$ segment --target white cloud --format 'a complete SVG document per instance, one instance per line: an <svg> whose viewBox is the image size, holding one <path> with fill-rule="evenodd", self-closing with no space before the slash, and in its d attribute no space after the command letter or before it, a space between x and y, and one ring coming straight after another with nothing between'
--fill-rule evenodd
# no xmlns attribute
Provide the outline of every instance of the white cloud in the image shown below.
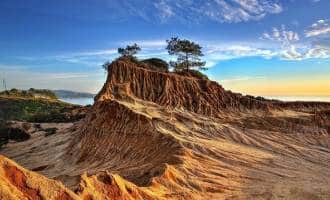
<svg viewBox="0 0 330 200"><path fill-rule="evenodd" d="M291 30L287 30L283 24L280 28L274 27L271 32L266 32L262 34L261 39L263 40L267 40L280 44L276 49L273 49L273 55L277 56L285 60L300 60L316 58L330 58L330 47L325 45L320 45L318 40L313 43L308 42L310 41L304 41L304 43L300 42L299 34ZM322 25L327 25L327 22L324 20L320 20L318 21L310 27L315 29L314 31ZM305 37L310 37L307 33Z"/></svg>
<svg viewBox="0 0 330 200"><path fill-rule="evenodd" d="M71 55L71 56L75 57L84 56L92 56L107 55L112 55L117 54L117 49L108 49L104 50L90 51L76 53Z"/></svg>
<svg viewBox="0 0 330 200"><path fill-rule="evenodd" d="M329 48L324 45L308 45L301 43L299 34L295 31L289 30L283 25L280 27L274 27L271 32L266 32L262 34L261 38L263 42L259 43L253 42L225 42L203 41L196 41L203 47L203 51L205 55L202 59L206 61L206 67L212 67L221 61L249 57L262 57L266 59L277 57L286 60L300 60L314 58L329 58ZM136 43L142 47L142 51L138 55L139 58L143 58L158 57L168 61L175 58L168 55L167 51L165 50L166 44L165 40L156 39L158 40L138 40L127 42L127 44Z"/></svg>
<svg viewBox="0 0 330 200"><path fill-rule="evenodd" d="M274 14L282 12L283 9L277 0L196 0L185 0L181 1L173 0L157 0L153 1L145 1L142 5L132 2L122 1L120 7L128 12L126 13L143 18L148 21L156 20L159 19L162 23L172 19L185 23L189 23L198 22L204 20L211 20L219 22L239 22L253 20L258 20L269 14ZM153 6L156 11L149 9ZM142 13L152 13L147 15Z"/></svg>
<svg viewBox="0 0 330 200"><path fill-rule="evenodd" d="M262 57L266 59L269 59L277 55L278 52L275 51L271 48L265 43L261 44L242 42L229 43L221 42L219 43L210 41L208 42L201 43L201 46L204 46L203 51L205 55L203 58L206 62L206 67L213 67L218 63L222 61L242 58L247 57Z"/></svg>
<svg viewBox="0 0 330 200"><path fill-rule="evenodd" d="M293 45L292 45L287 49L283 50L281 54L281 57L286 60L299 60L303 59L303 55L299 52L297 50L295 46Z"/></svg>
<svg viewBox="0 0 330 200"><path fill-rule="evenodd" d="M268 33L269 32L264 32L262 35L261 39L276 41L281 43L284 45L290 44L292 42L299 41L300 39L299 34L296 32L289 30L288 31L284 25L283 24L280 28L274 27L273 26L272 32Z"/></svg>
<svg viewBox="0 0 330 200"><path fill-rule="evenodd" d="M159 16L162 21L166 21L166 20L174 15L174 11L173 13L171 6L168 5L165 0L161 0L159 1L154 3L154 5L160 12Z"/></svg>
<svg viewBox="0 0 330 200"><path fill-rule="evenodd" d="M204 41L195 41L203 47L203 51L205 55L202 59L206 61L206 67L211 67L222 61L247 57L262 57L266 59L277 57L286 60L301 60L315 58L330 58L330 41L323 37L324 41L314 40L313 43L304 41L305 37L301 39L299 34L293 30L289 30L283 25L279 27L273 27L271 31L262 33L260 42L256 41L246 42L226 42ZM59 55L46 58L60 61L99 68L107 60L111 61L112 60L119 56L116 49L102 49ZM117 46L124 46L128 44L136 43L141 46L142 50L137 56L142 59L153 57L158 57L167 61L175 58L169 55L165 49L166 45L165 39L157 39L155 40L135 40L123 42L119 42ZM254 5L253 0L252 5L244 5L249 1L244 1L234 0L247 10L251 10ZM327 20L320 20L315 24L310 27L317 27L321 24L327 24Z"/></svg>
<svg viewBox="0 0 330 200"><path fill-rule="evenodd" d="M307 57L305 58L330 58L330 48L328 47L317 45L307 51L305 56Z"/></svg>
<svg viewBox="0 0 330 200"><path fill-rule="evenodd" d="M239 58L245 57L258 56L266 58L269 58L275 56L274 52L272 50L263 48L253 47L255 45L251 44L242 44L244 45L238 44L227 44L225 45L215 45L209 46L207 47L205 52L206 56L204 56L208 59L213 60L225 60Z"/></svg>
<svg viewBox="0 0 330 200"><path fill-rule="evenodd" d="M328 22L328 20L320 19L322 20L319 20L313 24L311 26L309 29L305 31L305 36L308 37L313 37L323 35L329 35L330 33L330 26Z"/></svg>
<svg viewBox="0 0 330 200"><path fill-rule="evenodd" d="M136 40L121 42L118 44L121 46L125 46L131 44L137 43L142 49L142 50L148 48L165 48L165 47L167 43L166 44L166 39L160 40L162 39L159 39L155 40Z"/></svg>

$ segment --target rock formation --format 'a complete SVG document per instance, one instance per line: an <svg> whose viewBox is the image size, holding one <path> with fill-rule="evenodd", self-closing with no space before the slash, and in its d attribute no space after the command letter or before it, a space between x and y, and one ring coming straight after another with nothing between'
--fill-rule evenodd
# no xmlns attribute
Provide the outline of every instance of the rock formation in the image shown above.
<svg viewBox="0 0 330 200"><path fill-rule="evenodd" d="M116 99L120 100L134 98L140 99L140 100L153 102L161 106L179 109L181 108L185 110L209 116L219 116L226 108L238 110L249 109L267 110L269 105L264 102L224 90L217 82L207 80L199 79L161 72L153 71L139 67L133 63L128 63L120 60L114 62L109 69L108 77L106 83L99 94L95 97L95 101L101 101L107 99Z"/></svg>
<svg viewBox="0 0 330 200"><path fill-rule="evenodd" d="M71 191L65 188L63 184L57 181L51 180L33 172L31 172L19 166L14 162L0 155L0 199L9 200L18 200L16 199L25 200L31 199L36 200L42 199L57 200L72 200L79 199L78 196Z"/></svg>
<svg viewBox="0 0 330 200"><path fill-rule="evenodd" d="M226 91L216 82L177 75L173 73L155 71L140 67L133 63L115 60L110 67L106 83L95 99L95 103L84 119L74 124L61 124L56 134L45 137L42 132L35 131L29 140L22 142L8 142L0 152L28 169L42 173L46 178L17 166L25 174L32 173L23 180L36 180L49 185L47 191L55 196L65 192L66 196L60 199L140 199L330 199L330 154L329 117L330 103L322 103L304 104L299 110L299 104L289 105L282 102L263 100ZM32 190L31 195L35 195L35 187L26 188L26 184L20 185L11 182L11 187L24 192ZM2 181L10 182L7 174L13 170L4 167L0 174ZM6 195L6 188L0 184L0 195ZM318 107L317 113L310 112L310 107ZM66 187L58 183L47 178L51 178L61 181ZM0 159L13 163L4 157ZM43 124L43 126L52 126L52 124ZM38 199L30 195L29 199Z"/></svg>

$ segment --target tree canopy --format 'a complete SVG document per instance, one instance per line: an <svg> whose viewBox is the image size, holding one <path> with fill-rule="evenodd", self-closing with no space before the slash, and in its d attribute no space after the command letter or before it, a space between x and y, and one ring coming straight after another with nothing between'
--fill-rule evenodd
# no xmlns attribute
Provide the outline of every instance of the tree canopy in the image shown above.
<svg viewBox="0 0 330 200"><path fill-rule="evenodd" d="M201 61L200 57L204 55L203 54L201 50L203 48L198 44L193 42L186 39L179 39L178 37L174 37L169 40L166 41L168 45L167 45L166 49L167 49L169 54L172 55L176 55L177 57L177 61L171 61L170 64L173 68L177 71L185 70L188 71L195 68L199 69L206 70L205 66L205 62Z"/></svg>
<svg viewBox="0 0 330 200"><path fill-rule="evenodd" d="M128 45L124 48L118 48L118 53L121 54L122 58L123 57L133 56L138 53L141 49L135 42L133 45Z"/></svg>

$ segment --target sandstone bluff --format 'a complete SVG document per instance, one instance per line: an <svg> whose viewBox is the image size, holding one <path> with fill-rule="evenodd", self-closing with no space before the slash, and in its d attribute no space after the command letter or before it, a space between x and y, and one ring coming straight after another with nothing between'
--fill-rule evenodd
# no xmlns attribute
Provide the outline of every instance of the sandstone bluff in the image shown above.
<svg viewBox="0 0 330 200"><path fill-rule="evenodd" d="M10 142L1 149L0 164L0 199L51 199L55 200L70 199L96 200L111 199L131 200L140 199L285 199L330 199L330 103L290 103L260 99L227 91L216 82L177 75L173 73L160 72L137 66L132 62L118 60L113 62L110 67L107 80L102 89L95 98L95 102L85 118L76 123L61 123L58 133L47 137L30 129L31 139L21 142Z"/></svg>

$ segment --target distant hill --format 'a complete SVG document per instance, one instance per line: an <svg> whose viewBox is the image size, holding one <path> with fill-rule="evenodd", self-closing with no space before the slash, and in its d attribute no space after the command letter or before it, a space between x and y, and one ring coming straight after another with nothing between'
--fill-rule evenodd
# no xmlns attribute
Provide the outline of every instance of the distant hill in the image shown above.
<svg viewBox="0 0 330 200"><path fill-rule="evenodd" d="M59 99L60 98L92 98L96 95L94 94L83 92L78 92L66 90L53 90L53 91Z"/></svg>
<svg viewBox="0 0 330 200"><path fill-rule="evenodd" d="M0 92L0 96L2 97L21 98L41 98L46 99L57 100L57 95L56 97L55 93L50 90L46 89L37 89L31 88L27 90L22 90L14 88L13 89Z"/></svg>
<svg viewBox="0 0 330 200"><path fill-rule="evenodd" d="M45 89L37 89L31 88L27 90L12 89L0 92L0 120L8 121L13 120L33 122L69 122L76 121L84 117L84 114L81 114L84 108L81 106L68 103L60 101L57 97L53 91ZM0 134L1 132L1 122L0 124Z"/></svg>

